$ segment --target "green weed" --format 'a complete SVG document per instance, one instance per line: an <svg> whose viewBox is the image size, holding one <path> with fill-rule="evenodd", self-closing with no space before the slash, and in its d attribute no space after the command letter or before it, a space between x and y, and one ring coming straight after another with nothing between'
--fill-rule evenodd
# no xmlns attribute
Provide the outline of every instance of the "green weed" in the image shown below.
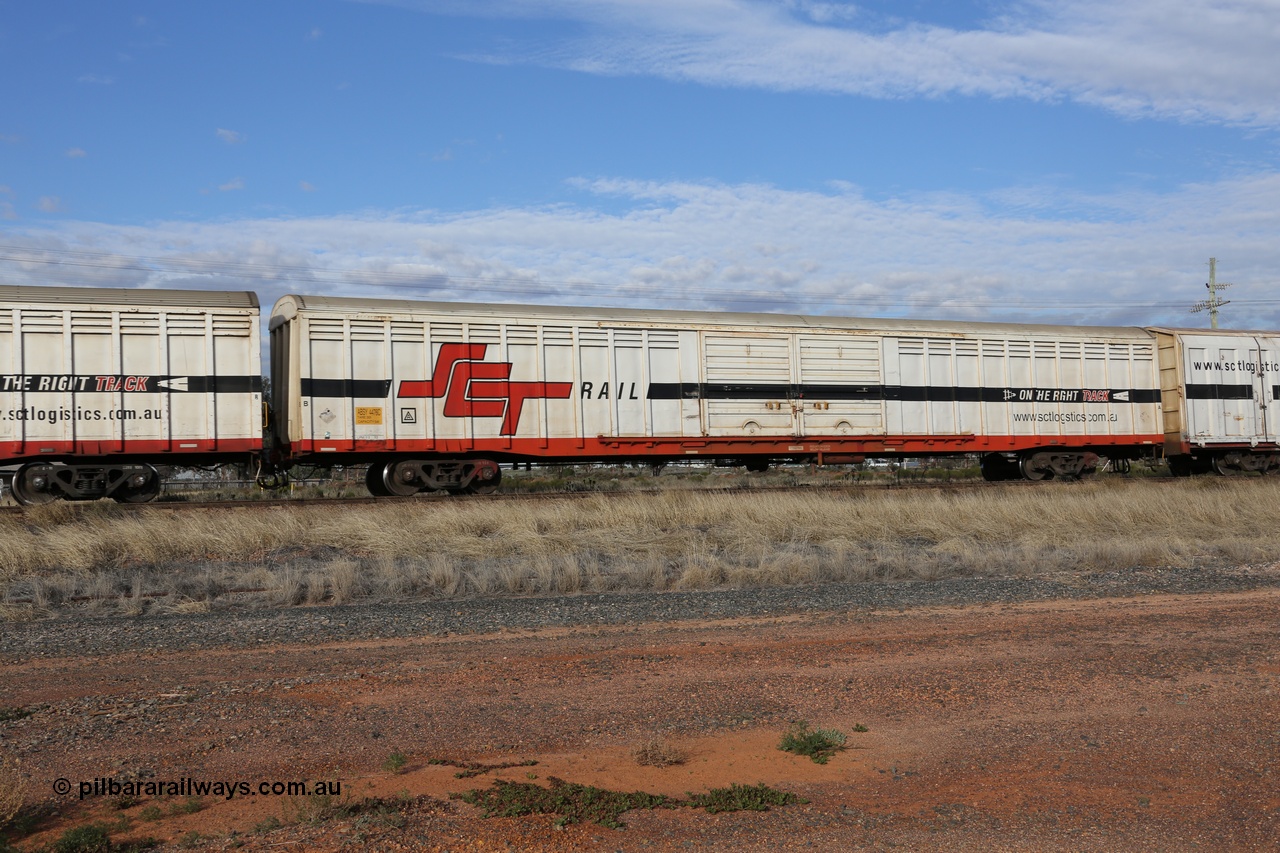
<svg viewBox="0 0 1280 853"><path fill-rule="evenodd" d="M53 843L51 850L55 853L111 853L113 846L109 835L105 827L99 824L89 824L69 829Z"/></svg>
<svg viewBox="0 0 1280 853"><path fill-rule="evenodd" d="M202 799L197 796L192 796L180 802L174 803L170 808L170 814L175 815L194 814L204 809L205 805Z"/></svg>
<svg viewBox="0 0 1280 853"><path fill-rule="evenodd" d="M280 828L285 824L277 817L273 815L266 818L254 826L252 831L257 834L264 834Z"/></svg>
<svg viewBox="0 0 1280 853"><path fill-rule="evenodd" d="M450 766L461 769L454 774L455 778L472 778L492 771L518 767L535 766L539 763L535 760L529 760L492 764L485 764L477 762L464 762L450 759L438 758L433 758L426 761L429 766Z"/></svg>
<svg viewBox="0 0 1280 853"><path fill-rule="evenodd" d="M549 777L549 788L530 783L495 780L492 788L474 790L450 796L481 808L485 817L514 817L539 814L557 814L556 825L561 826L588 821L615 829L625 828L620 816L631 809L680 808L700 808L712 813L744 810L765 811L771 807L807 802L793 794L769 788L762 783L755 786L733 785L699 794L690 793L684 800L643 792L625 793L596 788Z"/></svg>
<svg viewBox="0 0 1280 853"><path fill-rule="evenodd" d="M495 780L490 789L477 789L450 796L481 808L485 817L515 817L540 814L557 814L556 825L563 826L588 821L611 828L624 828L620 815L632 809L670 808L676 805L667 796L641 792L625 793L606 790L549 777L550 788L530 783Z"/></svg>
<svg viewBox="0 0 1280 853"><path fill-rule="evenodd" d="M817 764L826 764L835 753L845 749L846 736L837 730L829 729L810 729L807 722L799 721L794 724L791 730L784 735L778 748L783 751L802 756L807 756Z"/></svg>
<svg viewBox="0 0 1280 853"><path fill-rule="evenodd" d="M792 793L772 789L761 783L753 787L734 783L730 787L713 789L703 794L688 793L688 799L684 804L694 808L701 808L712 814L720 812L741 811L767 811L772 806L784 806L796 803L808 802Z"/></svg>
<svg viewBox="0 0 1280 853"><path fill-rule="evenodd" d="M407 758L403 752L397 750L390 754L383 763L382 768L383 770L394 774L398 774L402 772L407 763Z"/></svg>

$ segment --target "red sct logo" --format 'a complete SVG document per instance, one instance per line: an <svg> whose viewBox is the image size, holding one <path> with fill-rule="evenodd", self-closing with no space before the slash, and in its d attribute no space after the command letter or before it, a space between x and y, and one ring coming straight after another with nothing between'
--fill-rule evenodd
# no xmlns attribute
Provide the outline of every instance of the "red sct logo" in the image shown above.
<svg viewBox="0 0 1280 853"><path fill-rule="evenodd" d="M399 385L396 398L411 398L444 399L443 414L447 417L488 417L503 418L500 433L505 436L515 435L525 399L567 399L572 394L572 383L510 381L513 364L509 362L483 363L488 344L444 344L438 353L430 381L404 380Z"/></svg>

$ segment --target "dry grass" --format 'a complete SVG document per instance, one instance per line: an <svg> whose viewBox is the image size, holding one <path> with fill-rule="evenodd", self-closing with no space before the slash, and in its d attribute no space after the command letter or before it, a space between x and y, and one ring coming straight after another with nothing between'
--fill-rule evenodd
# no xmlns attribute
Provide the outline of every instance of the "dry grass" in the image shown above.
<svg viewBox="0 0 1280 853"><path fill-rule="evenodd" d="M1121 480L951 492L866 490L763 493L749 491L684 491L521 502L424 502L389 506L303 507L132 513L107 502L40 507L0 519L0 615L17 619L54 611L70 604L133 614L156 608L190 612L231 603L284 606L427 597L687 589L1073 571L1097 571L1140 566L1189 566L1205 560L1242 563L1280 560L1280 546L1270 535L1280 513L1280 481L1262 478L1202 479L1166 484Z"/></svg>
<svg viewBox="0 0 1280 853"><path fill-rule="evenodd" d="M631 756L636 763L644 766L665 767L683 764L688 760L688 754L686 750L662 737L650 737L632 749Z"/></svg>
<svg viewBox="0 0 1280 853"><path fill-rule="evenodd" d="M21 767L15 758L0 757L0 832L4 832L15 819L25 804L26 780L21 772ZM4 841L0 838L0 847Z"/></svg>

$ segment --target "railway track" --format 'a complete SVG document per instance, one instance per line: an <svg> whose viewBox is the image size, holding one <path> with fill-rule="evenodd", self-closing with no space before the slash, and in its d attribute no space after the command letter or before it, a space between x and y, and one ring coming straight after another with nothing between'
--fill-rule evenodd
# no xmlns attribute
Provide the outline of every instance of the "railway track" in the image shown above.
<svg viewBox="0 0 1280 853"><path fill-rule="evenodd" d="M500 502L550 500L573 500L591 497L619 498L632 496L667 494L679 491L734 494L770 494L806 492L829 494L860 494L880 492L888 493L906 491L969 491L1017 489L1043 487L1044 483L1019 480L996 482L966 480L945 482L874 482L708 488L672 489L572 490L500 493L485 495L457 495L444 492L424 493L408 497L305 497L217 500L162 500L142 504L122 503L112 505L129 512L154 512L223 509L230 510L275 507L383 505L404 505L417 503ZM1169 477L1128 478L1129 482L1169 485L1180 481ZM0 506L0 514L19 515L29 512L32 508L9 504Z"/></svg>

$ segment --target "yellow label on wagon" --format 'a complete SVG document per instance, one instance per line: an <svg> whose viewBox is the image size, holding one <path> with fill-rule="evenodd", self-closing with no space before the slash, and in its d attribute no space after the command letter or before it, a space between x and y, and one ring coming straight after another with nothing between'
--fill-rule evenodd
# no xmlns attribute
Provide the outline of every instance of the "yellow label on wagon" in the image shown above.
<svg viewBox="0 0 1280 853"><path fill-rule="evenodd" d="M383 411L382 407L355 407L355 423L358 425L381 425L383 422Z"/></svg>

